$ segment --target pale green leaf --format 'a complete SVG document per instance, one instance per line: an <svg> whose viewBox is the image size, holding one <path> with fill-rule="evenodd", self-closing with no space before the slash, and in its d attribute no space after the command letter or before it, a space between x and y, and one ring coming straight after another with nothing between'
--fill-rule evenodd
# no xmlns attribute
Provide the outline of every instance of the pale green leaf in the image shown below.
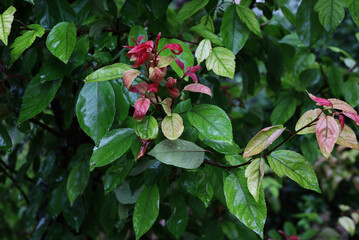
<svg viewBox="0 0 359 240"><path fill-rule="evenodd" d="M321 113L322 115L322 110L318 108L316 109L309 110L302 115L296 124L295 129L295 131L297 131L305 126L320 116ZM297 134L302 134L315 133L315 123L313 126L307 127L298 132Z"/></svg>
<svg viewBox="0 0 359 240"><path fill-rule="evenodd" d="M249 191L257 202L259 201L259 197L261 188L261 184L263 179L264 173L264 162L262 158L258 159L256 159L251 162L248 166L245 171L245 176L247 179L247 183L248 189Z"/></svg>
<svg viewBox="0 0 359 240"><path fill-rule="evenodd" d="M262 38L262 34L260 29L260 25L256 17L256 14L250 9L241 5L237 5L237 13L242 22L248 27L248 29L258 36Z"/></svg>
<svg viewBox="0 0 359 240"><path fill-rule="evenodd" d="M186 2L180 10L177 15L177 21L179 22L183 21L187 19L193 15L198 11L204 7L206 6L209 1L210 0L191 0L193 1Z"/></svg>
<svg viewBox="0 0 359 240"><path fill-rule="evenodd" d="M184 127L182 118L179 114L175 113L172 113L171 116L167 116L162 120L161 127L162 131L166 138L170 139L171 140L175 140L179 138L182 134L184 130Z"/></svg>
<svg viewBox="0 0 359 240"><path fill-rule="evenodd" d="M209 57L210 53L210 52L212 48L210 40L206 39L203 39L199 44L195 52L195 56L197 60L198 64L199 64L203 61Z"/></svg>
<svg viewBox="0 0 359 240"><path fill-rule="evenodd" d="M111 80L119 78L122 78L124 73L128 70L132 70L132 67L126 64L120 63L116 63L111 65L110 65L99 69L89 75L85 78L85 82L87 83L103 81Z"/></svg>
<svg viewBox="0 0 359 240"><path fill-rule="evenodd" d="M319 20L322 25L326 30L326 31L331 32L342 22L345 16L345 2L342 0L318 0L314 7L314 10L319 13Z"/></svg>
<svg viewBox="0 0 359 240"><path fill-rule="evenodd" d="M340 133L338 138L336 142L336 144L354 149L355 149L359 150L359 146L355 132L348 126L345 124L343 129ZM338 120L336 120L337 123L339 128L340 128L340 124Z"/></svg>
<svg viewBox="0 0 359 240"><path fill-rule="evenodd" d="M232 79L234 78L235 66L235 57L232 51L222 47L215 47L217 48L213 48L209 56L206 61L206 67L208 71L213 70L216 74L224 77L228 77Z"/></svg>
<svg viewBox="0 0 359 240"><path fill-rule="evenodd" d="M7 10L0 15L0 39L7 47L8 41L8 37L11 31L11 26L14 19L14 14L16 11L16 9L12 6L10 6Z"/></svg>
<svg viewBox="0 0 359 240"><path fill-rule="evenodd" d="M338 220L339 225L343 227L346 231L350 233L350 234L352 237L355 233L355 224L352 218L345 216L341 217Z"/></svg>

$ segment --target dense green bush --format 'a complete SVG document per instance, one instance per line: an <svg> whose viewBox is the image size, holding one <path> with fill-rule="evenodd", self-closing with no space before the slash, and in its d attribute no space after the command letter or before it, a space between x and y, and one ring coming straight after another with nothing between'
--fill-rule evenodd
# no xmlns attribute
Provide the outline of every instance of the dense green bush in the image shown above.
<svg viewBox="0 0 359 240"><path fill-rule="evenodd" d="M359 34L359 2L355 0L292 0L238 1L206 0L178 1L160 0L26 0L22 1L2 0L0 4L1 75L0 84L0 239L260 239L358 239L359 206L358 201L359 183L357 130L359 118L355 108L359 105L359 75L358 66Z"/></svg>

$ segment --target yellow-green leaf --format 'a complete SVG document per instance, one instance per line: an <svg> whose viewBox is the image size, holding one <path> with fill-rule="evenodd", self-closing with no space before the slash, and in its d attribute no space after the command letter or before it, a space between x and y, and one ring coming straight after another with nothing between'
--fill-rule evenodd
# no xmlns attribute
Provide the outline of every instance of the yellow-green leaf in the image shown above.
<svg viewBox="0 0 359 240"><path fill-rule="evenodd" d="M165 135L165 137L171 140L175 140L179 138L182 134L184 130L183 121L180 115L176 113L172 113L171 116L166 116L163 120L161 125L163 134Z"/></svg>
<svg viewBox="0 0 359 240"><path fill-rule="evenodd" d="M11 25L14 19L14 14L16 11L16 9L12 6L10 6L4 13L0 15L0 41L1 39L6 46L7 46L8 42L8 37L11 31Z"/></svg>

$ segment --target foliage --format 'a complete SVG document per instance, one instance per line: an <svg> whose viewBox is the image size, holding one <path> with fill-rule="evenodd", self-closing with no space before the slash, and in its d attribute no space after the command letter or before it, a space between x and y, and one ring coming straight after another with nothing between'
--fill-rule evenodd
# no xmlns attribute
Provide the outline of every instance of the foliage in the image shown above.
<svg viewBox="0 0 359 240"><path fill-rule="evenodd" d="M296 10L295 1L283 0L250 1L194 0L190 1L130 0L55 0L32 0L18 1L6 0L1 2L0 31L1 48L0 111L0 186L1 239L268 239L325 239L329 236L338 240L340 235L358 237L359 207L354 197L359 190L358 152L359 146L356 135L359 124L359 116L355 108L359 105L358 36L352 31L358 27L359 12L356 0L302 0Z"/></svg>

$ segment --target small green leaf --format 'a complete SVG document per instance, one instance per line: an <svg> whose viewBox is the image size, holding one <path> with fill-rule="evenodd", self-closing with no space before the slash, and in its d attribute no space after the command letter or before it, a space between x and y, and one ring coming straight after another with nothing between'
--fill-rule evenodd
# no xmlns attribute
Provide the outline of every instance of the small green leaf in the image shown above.
<svg viewBox="0 0 359 240"><path fill-rule="evenodd" d="M6 151L11 150L12 146L12 141L5 127L1 124L0 125L0 150L4 150Z"/></svg>
<svg viewBox="0 0 359 240"><path fill-rule="evenodd" d="M250 9L241 5L237 5L237 13L242 22L245 23L249 30L253 32L255 34L260 37L262 37L261 31L260 29L260 25L256 17L256 14Z"/></svg>
<svg viewBox="0 0 359 240"><path fill-rule="evenodd" d="M251 162L248 166L245 171L245 176L247 179L247 183L248 189L249 191L257 202L259 201L259 198L261 187L262 182L264 174L264 162L262 158L258 159L256 159Z"/></svg>
<svg viewBox="0 0 359 240"><path fill-rule="evenodd" d="M210 40L206 39L203 39L199 44L195 52L195 56L199 64L203 61L209 57L210 53L210 52L212 48Z"/></svg>
<svg viewBox="0 0 359 240"><path fill-rule="evenodd" d="M88 161L87 159L83 161L82 161L75 166L71 171L68 178L67 183L67 195L69 199L71 204L73 204L77 197L82 194L86 187L87 186L90 174Z"/></svg>
<svg viewBox="0 0 359 240"><path fill-rule="evenodd" d="M206 67L208 71L212 70L218 75L231 78L232 79L234 78L235 66L235 57L232 51L222 47L217 47L212 49L212 51L206 61Z"/></svg>
<svg viewBox="0 0 359 240"><path fill-rule="evenodd" d="M266 207L263 188L261 190L259 196L259 201L257 202L253 197L249 191L247 185L247 181L244 175L244 170L240 170L227 176L224 182L224 192L226 203L230 212L238 218L242 223L255 232L263 239L263 230L267 212Z"/></svg>
<svg viewBox="0 0 359 240"><path fill-rule="evenodd" d="M142 27L138 25L134 25L133 27L132 25L128 38L128 42L129 46L135 46L135 42L133 42L133 39L137 42L138 37L144 36L145 37L143 41L147 41L148 38L147 33Z"/></svg>
<svg viewBox="0 0 359 240"><path fill-rule="evenodd" d="M145 186L139 196L137 201L135 205L133 216L133 225L136 237L137 240L152 227L158 216L159 212L159 199L160 201L159 190L156 184L149 187Z"/></svg>
<svg viewBox="0 0 359 240"><path fill-rule="evenodd" d="M355 225L354 221L350 217L344 216L342 218L341 216L338 220L339 225L342 226L352 237L355 233Z"/></svg>
<svg viewBox="0 0 359 240"><path fill-rule="evenodd" d="M32 24L27 26L28 28L33 30L28 30L23 32L22 36L16 38L14 42L10 47L12 50L10 54L11 59L10 64L14 63L21 55L26 49L30 47L35 40L36 36L37 37L41 38L45 31L45 29L41 26L37 24Z"/></svg>
<svg viewBox="0 0 359 240"><path fill-rule="evenodd" d="M284 177L282 176L285 175L297 183L304 188L312 190L321 193L316 175L310 164L305 160L303 156L293 151L285 150L279 150L272 153L268 156L268 162L273 171L280 177Z"/></svg>
<svg viewBox="0 0 359 240"><path fill-rule="evenodd" d="M194 169L199 167L203 163L205 150L193 143L188 141L178 139L173 141L166 139L155 146L148 154L154 157L163 163L170 165L187 169Z"/></svg>
<svg viewBox="0 0 359 240"><path fill-rule="evenodd" d="M120 129L113 130L109 132L102 138L98 147L94 147L92 155L90 161L90 169L107 165L111 163L122 156L131 147L134 134L134 129L124 128Z"/></svg>
<svg viewBox="0 0 359 240"><path fill-rule="evenodd" d="M182 134L184 130L183 122L182 118L179 114L175 113L174 113L170 115L172 116L166 116L162 121L161 125L162 131L166 138L167 138L171 140L175 140L179 138Z"/></svg>
<svg viewBox="0 0 359 240"><path fill-rule="evenodd" d="M342 0L318 0L314 7L314 10L319 13L319 20L322 25L326 30L326 31L331 32L342 22L345 16L345 2Z"/></svg>
<svg viewBox="0 0 359 240"><path fill-rule="evenodd" d="M295 129L295 131L297 131L305 126L320 116L321 113L322 115L322 110L318 108L317 109L309 110L303 114L296 124ZM297 133L298 134L302 134L315 133L315 125L305 128Z"/></svg>
<svg viewBox="0 0 359 240"><path fill-rule="evenodd" d="M93 139L96 145L98 145L101 139L107 132L110 128L113 122L115 114L115 94L113 88L109 82L97 82L95 83L84 84L84 85L79 94L76 106L76 114L80 125L84 132Z"/></svg>
<svg viewBox="0 0 359 240"><path fill-rule="evenodd" d="M133 160L122 157L115 162L114 163L110 168L108 168L103 178L104 189L106 194L110 192L119 186L128 174L132 168L134 162Z"/></svg>
<svg viewBox="0 0 359 240"><path fill-rule="evenodd" d="M8 37L11 31L11 26L14 19L14 14L16 11L16 9L12 6L10 6L7 10L0 15L0 39L7 47L8 41Z"/></svg>
<svg viewBox="0 0 359 240"><path fill-rule="evenodd" d="M180 10L177 15L177 21L179 22L183 21L187 19L193 15L198 11L206 6L209 1L210 0L191 0L193 1L186 2Z"/></svg>
<svg viewBox="0 0 359 240"><path fill-rule="evenodd" d="M166 227L176 238L180 238L185 230L187 226L188 220L188 213L186 201L182 195L176 194L175 195L171 194L170 197L170 205L172 214L170 217L166 222Z"/></svg>
<svg viewBox="0 0 359 240"><path fill-rule="evenodd" d="M214 25L213 22L211 15L204 15L201 19L200 24L204 25L210 32L214 33L215 31Z"/></svg>
<svg viewBox="0 0 359 240"><path fill-rule="evenodd" d="M257 154L260 153L267 148L282 134L285 129L282 125L275 125L277 126L273 126L265 128L258 132L249 142L246 147L244 151L243 157L246 158Z"/></svg>
<svg viewBox="0 0 359 240"><path fill-rule="evenodd" d="M158 134L158 124L156 119L152 116L147 116L139 122L137 122L134 128L137 135L142 139L147 140L156 139L156 138Z"/></svg>
<svg viewBox="0 0 359 240"><path fill-rule="evenodd" d="M99 69L89 75L85 78L85 82L87 83L103 81L111 80L119 78L122 78L124 73L128 70L132 69L132 67L126 64L120 63L116 63Z"/></svg>
<svg viewBox="0 0 359 240"><path fill-rule="evenodd" d="M26 88L18 120L17 125L35 116L44 110L50 103L54 97L61 84L62 79L48 82L41 84L39 77L34 77L28 84Z"/></svg>
<svg viewBox="0 0 359 240"><path fill-rule="evenodd" d="M67 22L61 22L54 26L53 28L50 32L46 40L46 45L50 52L56 57L66 64L68 61L75 47L76 43L76 27L74 23L72 21L71 23Z"/></svg>
<svg viewBox="0 0 359 240"><path fill-rule="evenodd" d="M215 34L210 31L207 27L201 24L200 24L191 28L191 30L196 32L198 34L202 36L203 38L208 39L213 43L220 46L223 46L223 44L219 37Z"/></svg>

